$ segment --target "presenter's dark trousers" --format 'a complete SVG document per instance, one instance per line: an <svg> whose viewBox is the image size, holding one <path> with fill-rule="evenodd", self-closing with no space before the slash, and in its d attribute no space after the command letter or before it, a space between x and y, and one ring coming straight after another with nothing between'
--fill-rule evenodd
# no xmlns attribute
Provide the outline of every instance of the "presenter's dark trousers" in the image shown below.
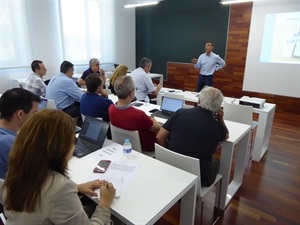
<svg viewBox="0 0 300 225"><path fill-rule="evenodd" d="M208 86L212 86L213 84L213 75L201 75L200 73L197 84L197 90L195 91L199 92L204 88L202 87Z"/></svg>

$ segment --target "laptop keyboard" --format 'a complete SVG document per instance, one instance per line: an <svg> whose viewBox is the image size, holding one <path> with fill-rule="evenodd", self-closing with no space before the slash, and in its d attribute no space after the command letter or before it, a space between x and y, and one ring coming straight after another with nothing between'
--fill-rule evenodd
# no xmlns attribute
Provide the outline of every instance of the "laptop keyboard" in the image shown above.
<svg viewBox="0 0 300 225"><path fill-rule="evenodd" d="M78 139L76 144L75 151L75 155L85 155L92 152L93 151L97 150L99 147L91 143L83 141L84 140Z"/></svg>
<svg viewBox="0 0 300 225"><path fill-rule="evenodd" d="M165 119L169 119L171 115L172 114L166 114L161 111L158 111L154 113L151 115L155 116Z"/></svg>

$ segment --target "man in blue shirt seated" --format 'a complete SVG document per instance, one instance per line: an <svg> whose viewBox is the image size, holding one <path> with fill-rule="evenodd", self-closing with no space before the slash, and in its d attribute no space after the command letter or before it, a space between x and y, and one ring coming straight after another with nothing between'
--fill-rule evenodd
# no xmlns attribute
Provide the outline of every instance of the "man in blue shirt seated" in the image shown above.
<svg viewBox="0 0 300 225"><path fill-rule="evenodd" d="M15 88L5 92L0 99L0 178L4 179L8 168L7 161L8 163L8 156L11 148L15 140L17 133L28 118L34 113L38 111L38 104L40 101L40 97L24 89L19 88Z"/></svg>
<svg viewBox="0 0 300 225"><path fill-rule="evenodd" d="M61 110L68 114L72 117L81 117L80 108L80 100L83 94L74 81L71 79L74 73L74 66L71 62L63 61L60 67L60 73L52 78L51 79L46 89L46 99L50 99L55 101L57 109Z"/></svg>
<svg viewBox="0 0 300 225"><path fill-rule="evenodd" d="M80 106L81 114L87 116L101 118L105 121L110 122L108 111L109 106L113 104L111 100L107 98L107 94L103 88L103 81L99 74L97 73L91 73L93 74L88 75L85 80L87 89L87 91L82 97L80 102ZM107 134L107 138L111 140L111 134L110 129Z"/></svg>
<svg viewBox="0 0 300 225"><path fill-rule="evenodd" d="M95 117L99 117L108 122L110 121L109 119L108 110L109 106L114 103L109 99L107 98L107 94L103 88L103 83L102 79L99 74L95 73L91 73L93 74L88 75L85 80L86 81L87 91L82 97L80 103L80 109L82 114L86 116Z"/></svg>

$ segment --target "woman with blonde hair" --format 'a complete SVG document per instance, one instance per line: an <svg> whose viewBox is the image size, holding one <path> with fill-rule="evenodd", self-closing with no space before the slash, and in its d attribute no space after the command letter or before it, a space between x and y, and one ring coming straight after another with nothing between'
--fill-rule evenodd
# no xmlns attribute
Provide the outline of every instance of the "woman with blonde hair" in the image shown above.
<svg viewBox="0 0 300 225"><path fill-rule="evenodd" d="M119 64L113 73L110 79L110 87L109 87L112 93L115 94L116 94L114 88L114 84L118 77L119 78L121 76L125 76L127 74L128 68L126 65L122 64L120 64L120 66Z"/></svg>
<svg viewBox="0 0 300 225"><path fill-rule="evenodd" d="M88 224L96 224L101 225L108 224L110 220L110 214L109 207L115 195L115 190L111 183L101 186L100 191L100 201L93 214L90 220L87 216L82 206L77 194L77 185L68 178L67 167L68 161L72 157L74 149L75 126L70 116L61 111L57 110L45 109L31 116L23 126L19 132L10 154L8 165L8 172L5 181L1 180L0 185L0 201L3 205L8 224L79 224L83 225Z"/></svg>

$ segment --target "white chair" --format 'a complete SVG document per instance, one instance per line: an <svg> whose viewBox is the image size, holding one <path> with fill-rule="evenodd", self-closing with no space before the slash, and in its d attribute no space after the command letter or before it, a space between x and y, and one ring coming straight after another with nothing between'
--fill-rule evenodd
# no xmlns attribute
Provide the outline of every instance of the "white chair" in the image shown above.
<svg viewBox="0 0 300 225"><path fill-rule="evenodd" d="M112 138L112 142L113 141L122 145L123 145L125 139L129 139L132 145L132 149L142 153L151 157L155 157L155 152L142 151L139 134L137 130L133 131L126 130L115 126L111 124L110 125Z"/></svg>
<svg viewBox="0 0 300 225"><path fill-rule="evenodd" d="M51 99L47 99L47 103L46 108L49 109L57 109L55 101Z"/></svg>
<svg viewBox="0 0 300 225"><path fill-rule="evenodd" d="M0 220L3 224L4 225L6 224L6 219L4 215L2 214L4 213L0 213Z"/></svg>
<svg viewBox="0 0 300 225"><path fill-rule="evenodd" d="M10 79L11 90L13 88L22 88L22 86L19 82L18 80L14 79Z"/></svg>
<svg viewBox="0 0 300 225"><path fill-rule="evenodd" d="M82 114L81 115L82 121L83 123L86 117L86 115ZM104 120L100 117L93 117L100 120Z"/></svg>
<svg viewBox="0 0 300 225"><path fill-rule="evenodd" d="M171 92L167 92L162 95L159 93L157 96L157 105L161 105L162 101L162 98L165 97L173 98L178 99L184 99L184 95L173 93Z"/></svg>
<svg viewBox="0 0 300 225"><path fill-rule="evenodd" d="M202 187L201 185L201 181L200 162L198 158L195 158L180 154L163 147L158 144L155 144L155 158L168 164L188 172L193 174L197 176L198 178L197 191L197 195L201 200L201 223L202 225L203 208L204 202L203 200L204 196L212 189L210 188L214 187L217 183L219 188L218 193L216 196L218 196L218 211L220 208L220 200L221 182L222 176L219 174L217 175L215 180L213 184L209 187ZM218 212L218 216L214 222L215 223L219 218L219 214Z"/></svg>
<svg viewBox="0 0 300 225"><path fill-rule="evenodd" d="M84 122L86 116L82 114L81 115L82 121Z"/></svg>
<svg viewBox="0 0 300 225"><path fill-rule="evenodd" d="M242 123L246 124L251 126L250 148L250 161L252 158L252 152L254 137L254 132L258 124L258 122L257 121L253 121L253 108L252 106L238 105L224 102L226 103L223 104L224 118L226 120Z"/></svg>

